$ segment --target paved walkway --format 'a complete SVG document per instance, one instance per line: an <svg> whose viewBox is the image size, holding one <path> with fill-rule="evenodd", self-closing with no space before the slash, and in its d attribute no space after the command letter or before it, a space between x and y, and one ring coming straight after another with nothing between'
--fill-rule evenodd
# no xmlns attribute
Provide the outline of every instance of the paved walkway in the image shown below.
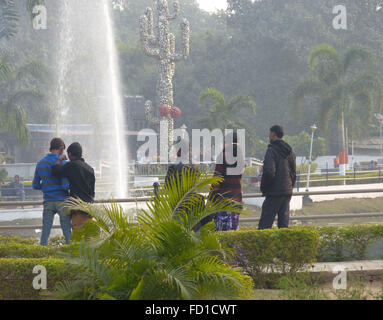
<svg viewBox="0 0 383 320"><path fill-rule="evenodd" d="M331 272L338 266L343 266L345 271L376 271L380 270L383 271L383 260L364 260L362 261L358 261L336 262L326 262L314 263L311 269L314 272Z"/></svg>

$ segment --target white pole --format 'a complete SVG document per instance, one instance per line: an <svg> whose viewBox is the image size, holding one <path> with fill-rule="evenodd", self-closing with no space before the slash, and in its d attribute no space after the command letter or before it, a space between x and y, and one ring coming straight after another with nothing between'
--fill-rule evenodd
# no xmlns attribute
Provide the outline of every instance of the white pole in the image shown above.
<svg viewBox="0 0 383 320"><path fill-rule="evenodd" d="M309 191L310 178L311 168L311 166L312 152L313 146L314 130L312 130L311 142L310 147L309 163L308 165L307 182L306 191Z"/></svg>
<svg viewBox="0 0 383 320"><path fill-rule="evenodd" d="M380 121L380 154L382 157L383 153L383 149L382 134L382 129L383 121Z"/></svg>

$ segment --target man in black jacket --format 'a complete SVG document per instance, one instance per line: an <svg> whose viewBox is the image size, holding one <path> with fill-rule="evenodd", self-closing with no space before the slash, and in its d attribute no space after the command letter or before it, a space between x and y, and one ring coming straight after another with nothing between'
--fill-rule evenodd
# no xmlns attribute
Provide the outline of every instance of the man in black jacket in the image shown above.
<svg viewBox="0 0 383 320"><path fill-rule="evenodd" d="M270 128L270 133L269 138L270 142L265 157L263 169L263 173L261 183L261 191L266 198L263 204L261 218L259 224L259 229L267 229L272 227L276 214L278 214L278 228L288 228L289 224L289 217L290 203L296 179L296 157L291 147L286 142L282 140L284 133L283 127L276 125Z"/></svg>
<svg viewBox="0 0 383 320"><path fill-rule="evenodd" d="M82 146L77 142L70 144L67 150L70 161L61 167L62 160L66 160L66 156L62 155L57 159L56 165L52 166L52 174L57 177L64 178L62 177L68 178L69 181L70 197L81 199L83 201L91 203L94 201L95 191L95 178L94 169L86 163L82 157ZM76 230L92 218L87 213L80 211L72 212L72 228Z"/></svg>

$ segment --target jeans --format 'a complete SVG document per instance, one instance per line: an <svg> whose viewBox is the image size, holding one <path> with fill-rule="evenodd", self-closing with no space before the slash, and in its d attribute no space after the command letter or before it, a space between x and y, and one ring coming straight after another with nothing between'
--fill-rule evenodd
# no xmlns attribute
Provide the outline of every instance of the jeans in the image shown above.
<svg viewBox="0 0 383 320"><path fill-rule="evenodd" d="M291 196L267 196L263 204L262 208L262 212L258 228L259 230L272 228L273 223L277 214L278 214L278 228L288 228L289 224L289 216Z"/></svg>
<svg viewBox="0 0 383 320"><path fill-rule="evenodd" d="M66 244L70 244L71 230L71 217L70 213L65 205L64 201L44 201L43 218L43 225L41 239L41 245L48 245L48 241L53 223L55 214L58 213L60 218L60 224L65 238Z"/></svg>

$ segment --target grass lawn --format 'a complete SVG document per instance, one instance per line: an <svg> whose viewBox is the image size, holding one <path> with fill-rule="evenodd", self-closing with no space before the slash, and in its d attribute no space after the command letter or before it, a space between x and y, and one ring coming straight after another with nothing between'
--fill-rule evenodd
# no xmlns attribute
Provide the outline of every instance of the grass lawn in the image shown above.
<svg viewBox="0 0 383 320"><path fill-rule="evenodd" d="M335 214L350 213L383 212L383 197L378 198L362 198L340 199L330 201L316 202L308 205L304 205L302 210L294 211L294 215L298 216L305 215ZM254 206L248 206L251 216L260 216L261 212L261 208Z"/></svg>
<svg viewBox="0 0 383 320"><path fill-rule="evenodd" d="M307 205L304 205L302 210L298 210L290 213L296 216L324 215L333 214L358 213L383 212L383 197L378 198L362 198L340 199L329 201L318 202ZM373 217L369 218L328 219L314 220L312 224L319 225L336 225L351 224L372 223L376 223L380 224L383 223L383 217ZM260 217L261 213L261 208L254 206L248 206L250 214L248 217Z"/></svg>
<svg viewBox="0 0 383 320"><path fill-rule="evenodd" d="M310 215L331 214L354 213L381 212L383 212L383 197L378 198L373 198L375 199L367 198L338 199L332 201L328 201L313 203L309 205L304 205L302 210L295 211L295 215Z"/></svg>

